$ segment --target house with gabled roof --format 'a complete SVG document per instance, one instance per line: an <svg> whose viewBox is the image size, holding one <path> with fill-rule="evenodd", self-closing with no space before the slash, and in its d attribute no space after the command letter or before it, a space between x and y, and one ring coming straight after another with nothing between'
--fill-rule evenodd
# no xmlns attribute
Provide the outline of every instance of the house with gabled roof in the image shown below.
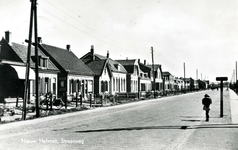
<svg viewBox="0 0 238 150"><path fill-rule="evenodd" d="M127 59L123 60L115 60L118 62L122 64L127 71L128 72L127 77L127 92L132 93L137 93L139 97L146 94L146 92L151 91L151 80L149 76L149 73L151 69L143 64L144 63L140 63L140 59Z"/></svg>
<svg viewBox="0 0 238 150"><path fill-rule="evenodd" d="M137 93L140 92L140 72L141 72L139 67L138 60L136 59L126 59L124 60L115 60L118 62L123 65L126 70L127 70L127 92L133 93Z"/></svg>
<svg viewBox="0 0 238 150"><path fill-rule="evenodd" d="M157 91L163 90L163 85L164 85L163 81L162 66L159 64L154 64L154 70L155 74L154 72L155 75L153 75L153 65L146 65L151 68L151 74L150 72L151 76L151 80L152 84L154 83L154 79L155 77L155 90L159 90ZM153 91L154 90L153 88L154 86L152 86Z"/></svg>
<svg viewBox="0 0 238 150"><path fill-rule="evenodd" d="M40 37L39 40L39 47L42 51L54 64L60 71L58 74L58 90L59 96L63 97L67 95L68 96L75 96L77 92L80 96L81 94L84 99L89 99L90 95L90 94L94 94L94 72L89 68L71 51L70 46L71 45L66 45L66 48L61 48L42 43Z"/></svg>
<svg viewBox="0 0 238 150"><path fill-rule="evenodd" d="M140 81L141 87L141 91L144 92L152 91L152 87L151 76L152 71L151 73L151 68L147 66L146 61L145 59L143 64L142 62L141 64L140 59L138 59L139 65L140 71L141 69L140 76Z"/></svg>
<svg viewBox="0 0 238 150"><path fill-rule="evenodd" d="M26 67L27 57L28 46L21 44L15 43L10 41L10 32L6 30L5 37L0 42L1 49L0 52L0 76L1 83L0 87L5 87L0 90L1 92L5 93L4 97L8 96L13 97L19 96L19 97L23 98ZM48 92L52 92L53 94L57 94L57 75L59 70L49 59L41 50L38 50L39 62L38 70L39 72L39 93L44 94ZM30 83L28 93L28 97L32 97L36 93L35 90L35 48L31 46L30 69L30 77L29 75ZM11 93L15 91L19 91L16 93Z"/></svg>
<svg viewBox="0 0 238 150"><path fill-rule="evenodd" d="M163 73L163 77L165 81L165 91L171 91L175 90L175 83L176 85L175 80L175 76L170 73L171 72L165 71Z"/></svg>
<svg viewBox="0 0 238 150"><path fill-rule="evenodd" d="M97 97L103 93L111 91L110 86L110 81L112 77L112 73L109 67L109 59L105 59L101 60L94 60L90 62L89 61L86 65L95 73L94 78L94 93L95 93Z"/></svg>
<svg viewBox="0 0 238 150"><path fill-rule="evenodd" d="M184 79L180 77L181 78L175 77L175 90L180 91L184 90Z"/></svg>
<svg viewBox="0 0 238 150"><path fill-rule="evenodd" d="M108 90L104 92L108 92L109 94L113 94L113 95L117 93L126 93L127 89L126 84L126 78L127 72L123 65L114 60L109 57L109 53L108 51L106 56L104 56L94 53L94 47L92 44L90 52L86 53L85 55L80 58L85 64L89 64L94 61L99 60L107 60L108 65L109 69L108 71L111 75L110 77L110 81L107 85L107 88Z"/></svg>
<svg viewBox="0 0 238 150"><path fill-rule="evenodd" d="M191 78L183 78L185 85L184 84L185 88L184 86L185 90L190 91L194 90L195 86L194 85L194 79L190 77Z"/></svg>

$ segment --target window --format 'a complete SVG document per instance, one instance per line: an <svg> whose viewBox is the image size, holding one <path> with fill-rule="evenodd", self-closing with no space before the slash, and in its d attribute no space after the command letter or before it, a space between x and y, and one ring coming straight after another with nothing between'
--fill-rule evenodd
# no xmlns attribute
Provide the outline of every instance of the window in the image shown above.
<svg viewBox="0 0 238 150"><path fill-rule="evenodd" d="M115 78L113 78L113 91L115 91Z"/></svg>
<svg viewBox="0 0 238 150"><path fill-rule="evenodd" d="M146 87L144 83L142 83L141 86L141 91L145 91L145 87Z"/></svg>
<svg viewBox="0 0 238 150"><path fill-rule="evenodd" d="M39 67L46 68L48 68L48 59L50 58L47 57L39 56L39 64L38 62Z"/></svg>
<svg viewBox="0 0 238 150"><path fill-rule="evenodd" d="M107 69L105 67L104 71L104 75L106 75L106 73Z"/></svg>
<svg viewBox="0 0 238 150"><path fill-rule="evenodd" d="M56 78L53 78L52 84L53 86L53 94L56 94Z"/></svg>

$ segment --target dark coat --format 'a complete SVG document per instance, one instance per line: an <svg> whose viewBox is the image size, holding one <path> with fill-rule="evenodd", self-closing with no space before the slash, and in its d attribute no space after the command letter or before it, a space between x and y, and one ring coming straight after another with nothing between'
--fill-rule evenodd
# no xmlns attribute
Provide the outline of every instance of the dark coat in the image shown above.
<svg viewBox="0 0 238 150"><path fill-rule="evenodd" d="M208 108L209 108L209 107L212 102L211 98L207 97L206 97L202 99L202 104Z"/></svg>

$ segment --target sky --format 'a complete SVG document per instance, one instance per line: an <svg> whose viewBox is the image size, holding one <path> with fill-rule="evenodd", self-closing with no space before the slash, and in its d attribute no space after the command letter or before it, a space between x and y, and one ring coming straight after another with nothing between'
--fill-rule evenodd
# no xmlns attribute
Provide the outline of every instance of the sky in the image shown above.
<svg viewBox="0 0 238 150"><path fill-rule="evenodd" d="M236 77L236 63L238 59L238 7L237 0L215 0L217 1L206 0L106 0L38 0L37 4L38 36L42 37L42 42L51 45L62 48L66 48L67 43L71 45L71 51L76 54L79 58L90 51L91 45L94 45L94 52L101 55L106 55L108 50L111 58L115 60L122 59L138 59L142 62L146 61L148 64L152 64L152 48L153 46L154 60L154 64L162 64L162 71L168 71L173 75L177 77L184 77L184 71L187 78L216 81L216 77L228 77L228 81L234 81ZM29 37L30 10L30 0L0 0L0 36L4 37L7 30L11 31L11 41L24 44L25 39Z"/></svg>

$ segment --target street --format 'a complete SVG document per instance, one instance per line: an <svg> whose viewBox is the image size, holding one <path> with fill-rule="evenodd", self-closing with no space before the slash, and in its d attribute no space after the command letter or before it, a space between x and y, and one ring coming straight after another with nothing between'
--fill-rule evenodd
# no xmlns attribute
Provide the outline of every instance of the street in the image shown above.
<svg viewBox="0 0 238 150"><path fill-rule="evenodd" d="M215 125L220 125L224 120L227 122L226 126L219 127L216 136L221 136L223 129L232 132L237 131L237 126L230 125L231 121L229 109L230 105L229 101L224 101L224 118L219 118L219 113L220 91L214 90L205 91L155 99L120 105L104 108L98 108L91 110L31 120L24 121L17 123L12 123L0 125L0 149L82 149L142 149L191 149L198 149L199 145L195 143L203 138L206 134L204 128L214 128ZM201 100L205 94L209 94L213 101L211 108L210 117L210 122L205 122L205 113L202 109ZM238 137L237 133L234 138L229 136L229 146L238 146L235 141ZM229 96L228 92L224 90L224 97ZM212 144L218 144L223 142L216 142ZM234 143L230 142L234 139Z"/></svg>

